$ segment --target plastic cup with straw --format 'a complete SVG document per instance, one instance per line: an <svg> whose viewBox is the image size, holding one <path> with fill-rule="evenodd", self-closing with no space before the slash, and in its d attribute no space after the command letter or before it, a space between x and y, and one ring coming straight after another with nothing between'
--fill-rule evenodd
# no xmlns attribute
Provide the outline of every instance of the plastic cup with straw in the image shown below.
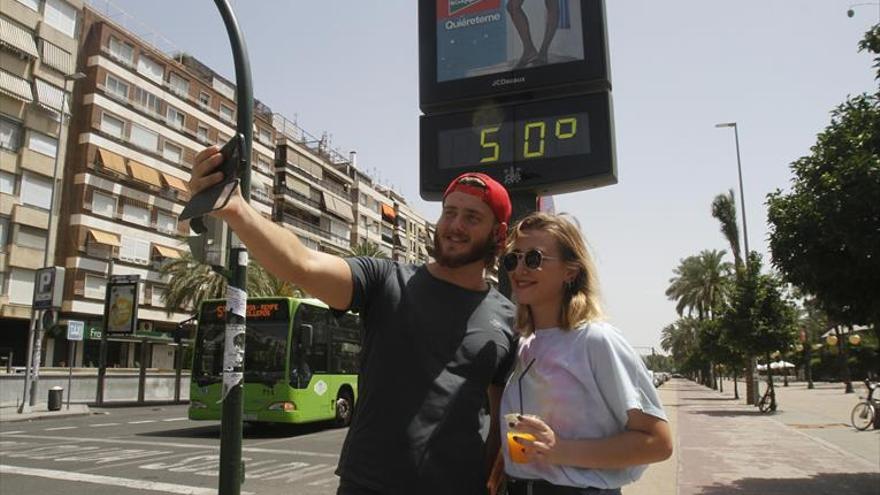
<svg viewBox="0 0 880 495"><path fill-rule="evenodd" d="M511 460L516 463L524 463L528 462L525 452L525 447L516 440L521 439L535 441L534 435L517 430L515 426L511 426L507 433L507 438L508 450ZM507 414L505 418L509 425L515 425L518 421L518 417L522 417L524 413L522 386L522 382L524 377L536 360L533 358L528 364L518 378L519 404L519 414Z"/></svg>

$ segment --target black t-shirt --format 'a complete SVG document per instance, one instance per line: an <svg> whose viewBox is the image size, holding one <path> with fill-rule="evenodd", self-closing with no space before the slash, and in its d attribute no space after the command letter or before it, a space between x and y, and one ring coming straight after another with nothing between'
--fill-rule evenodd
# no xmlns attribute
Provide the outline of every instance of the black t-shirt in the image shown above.
<svg viewBox="0 0 880 495"><path fill-rule="evenodd" d="M512 329L514 305L496 290L471 291L435 278L424 266L401 264L387 260L360 257L348 259L354 282L351 310L360 312L365 327L356 411L343 447L337 473L347 481L388 494L447 494L464 495L485 493L485 441L480 430L489 384L503 386L515 354L515 341Z"/></svg>

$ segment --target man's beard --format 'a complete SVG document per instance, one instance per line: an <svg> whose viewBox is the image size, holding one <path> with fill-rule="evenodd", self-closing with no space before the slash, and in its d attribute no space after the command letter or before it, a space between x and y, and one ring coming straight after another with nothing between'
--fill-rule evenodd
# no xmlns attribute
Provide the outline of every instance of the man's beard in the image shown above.
<svg viewBox="0 0 880 495"><path fill-rule="evenodd" d="M482 243L474 245L469 251L458 255L447 255L442 248L439 235L434 235L434 249L433 256L436 262L440 265L447 268L458 268L479 261L487 261L493 258L496 246L494 235L490 234Z"/></svg>

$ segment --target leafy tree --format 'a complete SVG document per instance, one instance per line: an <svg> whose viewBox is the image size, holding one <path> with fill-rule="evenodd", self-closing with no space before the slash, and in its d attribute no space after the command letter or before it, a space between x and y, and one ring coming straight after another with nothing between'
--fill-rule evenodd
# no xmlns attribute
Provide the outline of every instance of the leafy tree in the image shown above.
<svg viewBox="0 0 880 495"><path fill-rule="evenodd" d="M880 210L880 90L849 98L831 112L831 123L818 137L809 154L792 163L791 168L794 175L791 191L787 193L778 190L770 194L767 201L772 263L793 285L814 296L834 323L843 325L872 324L876 336L880 337ZM871 29L860 44L860 50L867 50L876 55L880 54L880 23ZM874 58L880 79L880 55Z"/></svg>
<svg viewBox="0 0 880 495"><path fill-rule="evenodd" d="M765 356L769 365L771 352L789 348L794 339L796 324L796 314L795 307L785 294L782 281L775 275L761 273L762 262L760 256L755 252L751 252L743 276L737 278L730 305L722 316L723 324L734 346L748 356ZM772 379L767 383L772 388Z"/></svg>
<svg viewBox="0 0 880 495"><path fill-rule="evenodd" d="M691 316L696 313L698 319L711 318L716 310L724 304L728 296L728 287L727 279L732 271L729 263L723 261L724 251L712 250L703 250L699 255L687 257L681 261L679 266L673 270L674 275L666 292L668 299L677 301L676 310L679 314Z"/></svg>

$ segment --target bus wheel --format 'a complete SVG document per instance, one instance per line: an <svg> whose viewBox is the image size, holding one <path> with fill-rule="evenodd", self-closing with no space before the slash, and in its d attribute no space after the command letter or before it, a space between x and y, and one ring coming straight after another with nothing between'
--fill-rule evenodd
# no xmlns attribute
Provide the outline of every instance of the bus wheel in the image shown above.
<svg viewBox="0 0 880 495"><path fill-rule="evenodd" d="M350 425L354 407L354 399L351 391L344 389L339 392L336 401L336 415L335 422L338 427L346 427Z"/></svg>

